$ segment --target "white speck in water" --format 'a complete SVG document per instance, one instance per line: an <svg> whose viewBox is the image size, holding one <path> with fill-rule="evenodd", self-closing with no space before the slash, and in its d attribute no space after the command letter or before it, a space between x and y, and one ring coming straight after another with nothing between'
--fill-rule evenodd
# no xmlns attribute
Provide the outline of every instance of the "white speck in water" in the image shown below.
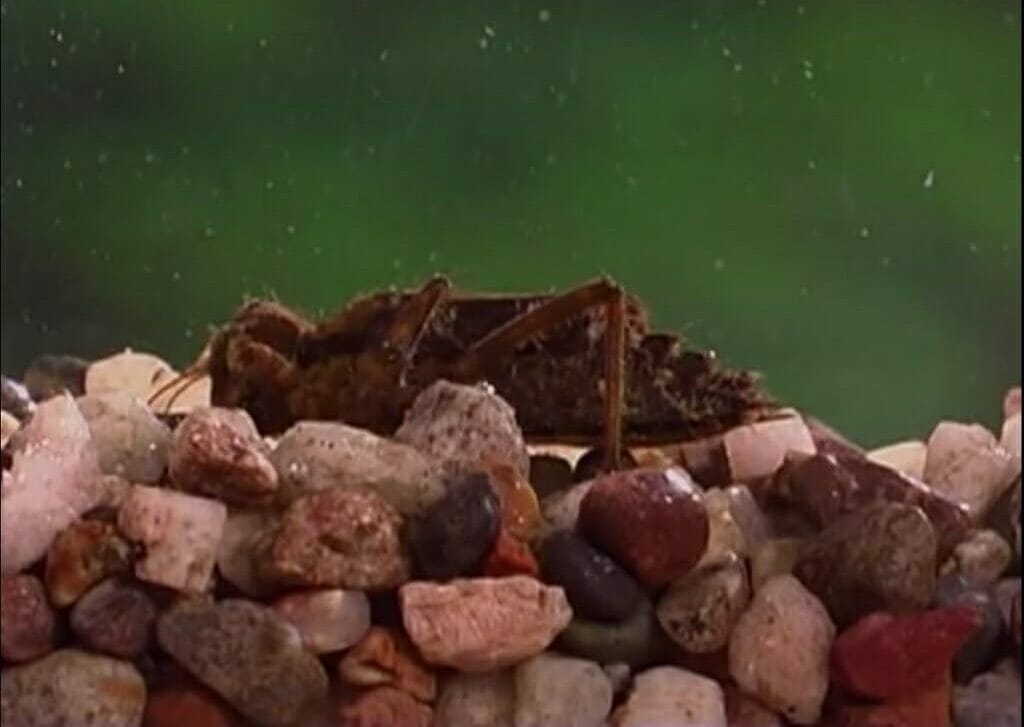
<svg viewBox="0 0 1024 727"><path fill-rule="evenodd" d="M731 49L727 47L723 47L722 49L722 53L723 57L728 58L730 58L732 54Z"/></svg>
<svg viewBox="0 0 1024 727"><path fill-rule="evenodd" d="M743 67L741 63L735 63L733 67L734 72L738 73L742 71Z"/></svg>
<svg viewBox="0 0 1024 727"><path fill-rule="evenodd" d="M23 184L23 180L19 177L15 179L15 184L16 188L22 188Z"/></svg>
<svg viewBox="0 0 1024 727"><path fill-rule="evenodd" d="M267 39L263 38L259 39L258 44L260 48L266 48L268 44L268 43Z"/></svg>
<svg viewBox="0 0 1024 727"><path fill-rule="evenodd" d="M812 159L807 162L807 166L809 170L816 170L817 168L816 160Z"/></svg>
<svg viewBox="0 0 1024 727"><path fill-rule="evenodd" d="M481 37L478 41L479 46L481 50L487 50L489 43L487 37Z"/></svg>
<svg viewBox="0 0 1024 727"><path fill-rule="evenodd" d="M322 247L318 245L313 247L313 255L318 256L322 254Z"/></svg>
<svg viewBox="0 0 1024 727"><path fill-rule="evenodd" d="M154 152L148 149L144 152L144 160L147 164L151 164L155 162L157 158Z"/></svg>
<svg viewBox="0 0 1024 727"><path fill-rule="evenodd" d="M484 34L488 37L493 38L496 36L494 29L491 26L485 25L483 29Z"/></svg>
<svg viewBox="0 0 1024 727"><path fill-rule="evenodd" d="M291 235L295 234L296 230L295 226L291 224L290 224L285 227L287 234Z"/></svg>
<svg viewBox="0 0 1024 727"><path fill-rule="evenodd" d="M972 242L967 246L970 252L975 255L979 253L979 247L977 243Z"/></svg>
<svg viewBox="0 0 1024 727"><path fill-rule="evenodd" d="M397 259L393 259L392 264L392 269L397 270L401 269L402 265L402 264L401 260L396 258Z"/></svg>
<svg viewBox="0 0 1024 727"><path fill-rule="evenodd" d="M176 281L180 281L181 279L181 274L179 271L176 271L172 272L172 280Z"/></svg>
<svg viewBox="0 0 1024 727"><path fill-rule="evenodd" d="M935 173L933 169L928 171L924 179L922 184L925 189L931 189L934 183Z"/></svg>
<svg viewBox="0 0 1024 727"><path fill-rule="evenodd" d="M891 258L888 256L882 256L880 260L882 267L888 268L891 263Z"/></svg>
<svg viewBox="0 0 1024 727"><path fill-rule="evenodd" d="M538 11L538 19L541 23L545 23L550 21L552 14L550 10L546 8L543 8Z"/></svg>
<svg viewBox="0 0 1024 727"><path fill-rule="evenodd" d="M383 63L388 59L389 53L389 49L383 49L378 56L379 61Z"/></svg>
<svg viewBox="0 0 1024 727"><path fill-rule="evenodd" d="M212 238L215 234L215 230L213 226L207 225L204 229L204 236L207 238Z"/></svg>
<svg viewBox="0 0 1024 727"><path fill-rule="evenodd" d="M265 184L265 189L268 191L273 190L274 186L275 186L273 180L267 180Z"/></svg>
<svg viewBox="0 0 1024 727"><path fill-rule="evenodd" d="M802 6L798 6L797 10L797 14L802 16L805 12L805 7L801 5Z"/></svg>
<svg viewBox="0 0 1024 727"><path fill-rule="evenodd" d="M868 238L870 235L870 229L866 226L861 228L860 229L859 233L861 238Z"/></svg>
<svg viewBox="0 0 1024 727"><path fill-rule="evenodd" d="M116 67L117 74L120 75L124 75L126 71L126 69L123 63L118 63Z"/></svg>
<svg viewBox="0 0 1024 727"><path fill-rule="evenodd" d="M724 271L726 267L726 261L722 258L716 258L714 261L714 269L719 272Z"/></svg>
<svg viewBox="0 0 1024 727"><path fill-rule="evenodd" d="M72 167L72 163L70 159L65 159L63 163L63 168L66 170L70 170Z"/></svg>

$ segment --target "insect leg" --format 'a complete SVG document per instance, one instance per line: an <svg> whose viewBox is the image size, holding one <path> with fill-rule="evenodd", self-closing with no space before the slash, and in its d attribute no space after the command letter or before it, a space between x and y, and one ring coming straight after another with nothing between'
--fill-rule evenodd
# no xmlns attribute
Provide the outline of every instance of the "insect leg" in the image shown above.
<svg viewBox="0 0 1024 727"><path fill-rule="evenodd" d="M413 358L420 340L433 314L450 291L450 282L442 276L435 276L400 306L396 311L393 319L383 336L377 352L388 358L398 355L402 360L401 377Z"/></svg>

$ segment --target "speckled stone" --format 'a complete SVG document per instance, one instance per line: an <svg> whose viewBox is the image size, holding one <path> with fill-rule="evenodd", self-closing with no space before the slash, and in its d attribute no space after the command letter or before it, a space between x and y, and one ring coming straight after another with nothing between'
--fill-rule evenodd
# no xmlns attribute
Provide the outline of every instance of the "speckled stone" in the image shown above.
<svg viewBox="0 0 1024 727"><path fill-rule="evenodd" d="M1020 461L1000 445L993 434L981 425L946 421L937 425L929 438L924 478L931 486L951 499L964 505L975 522L979 522L1020 472Z"/></svg>
<svg viewBox="0 0 1024 727"><path fill-rule="evenodd" d="M45 581L51 601L58 607L70 606L87 590L106 577L127 572L131 569L132 561L131 547L118 533L116 527L112 524L96 520L77 520L57 536L47 553L45 567Z"/></svg>
<svg viewBox="0 0 1024 727"><path fill-rule="evenodd" d="M747 575L743 561L733 553L731 556L701 567L673 583L658 602L656 611L659 622L668 636L688 653L711 653L726 646L733 628L747 606L750 596Z"/></svg>
<svg viewBox="0 0 1024 727"><path fill-rule="evenodd" d="M435 675L421 660L413 646L399 631L374 625L355 646L344 654L338 663L338 675L347 684L359 687L391 686L403 690L422 702L433 702L437 689Z"/></svg>
<svg viewBox="0 0 1024 727"><path fill-rule="evenodd" d="M676 727L728 727L722 690L716 681L677 667L661 666L640 673L635 677L632 689L625 703L614 712L611 722L612 727L651 727L665 725Z"/></svg>
<svg viewBox="0 0 1024 727"><path fill-rule="evenodd" d="M964 686L956 686L953 691L952 709L956 727L1020 727L1022 721L1021 698L1021 684L1020 679L997 673L985 673L977 676Z"/></svg>
<svg viewBox="0 0 1024 727"><path fill-rule="evenodd" d="M937 582L932 601L935 606L944 607L968 606L975 612L977 624L959 649L953 662L953 679L961 683L978 673L990 667L996 658L1000 641L1003 634L1003 617L991 590L977 588L961 575L954 574L943 577Z"/></svg>
<svg viewBox="0 0 1024 727"><path fill-rule="evenodd" d="M120 476L135 483L149 484L157 482L162 476L166 467L171 438L171 433L167 426L156 418L140 399L122 392L108 392L80 397L77 401L78 407L89 426L93 441L97 449L101 468L106 473Z"/></svg>
<svg viewBox="0 0 1024 727"><path fill-rule="evenodd" d="M611 682L598 664L585 660L545 652L522 662L515 669L515 684L516 694L514 727L547 727L554 724L563 727L602 727L611 709L613 695Z"/></svg>
<svg viewBox="0 0 1024 727"><path fill-rule="evenodd" d="M116 579L108 579L89 590L72 608L69 621L72 631L84 645L94 651L128 659L142 655L149 643L151 630L156 617L156 608L151 598L139 587Z"/></svg>
<svg viewBox="0 0 1024 727"><path fill-rule="evenodd" d="M635 668L647 667L678 651L678 647L665 635L658 622L653 607L649 601L644 599L629 618L619 623L610 623L574 618L559 636L555 644L559 651L601 663L624 663Z"/></svg>
<svg viewBox="0 0 1024 727"><path fill-rule="evenodd" d="M960 574L979 587L986 587L995 583L1007 570L1011 562L1012 552L1010 545L999 534L992 530L979 530L971 533L968 538L956 546L951 557L944 563L941 570L943 574L954 572Z"/></svg>
<svg viewBox="0 0 1024 727"><path fill-rule="evenodd" d="M363 592L338 589L321 589L292 592L274 601L272 607L275 612L298 630L307 649L317 654L326 654L340 651L355 645L370 629L370 602Z"/></svg>
<svg viewBox="0 0 1024 727"><path fill-rule="evenodd" d="M638 608L643 595L636 581L610 558L593 548L586 541L569 531L559 531L544 540L540 554L541 568L545 581L563 587L575 614L579 617L591 620L617 622L628 618Z"/></svg>
<svg viewBox="0 0 1024 727"><path fill-rule="evenodd" d="M477 674L452 673L443 680L435 709L435 724L439 727L514 727L515 689L512 669L505 669Z"/></svg>
<svg viewBox="0 0 1024 727"><path fill-rule="evenodd" d="M408 727L431 727L433 720L432 709L427 705L419 702L406 692L389 686L381 686L359 693L350 703L342 705L337 711L337 727L374 727L381 725Z"/></svg>
<svg viewBox="0 0 1024 727"><path fill-rule="evenodd" d="M4 660L14 663L30 661L45 655L53 649L55 638L55 620L53 611L47 601L45 592L38 578L28 574L3 575L0 579L0 654Z"/></svg>

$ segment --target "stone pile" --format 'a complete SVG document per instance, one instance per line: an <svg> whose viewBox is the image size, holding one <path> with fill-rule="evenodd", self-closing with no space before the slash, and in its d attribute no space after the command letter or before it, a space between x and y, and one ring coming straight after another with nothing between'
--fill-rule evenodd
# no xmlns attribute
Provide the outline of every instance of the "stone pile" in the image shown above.
<svg viewBox="0 0 1024 727"><path fill-rule="evenodd" d="M96 363L46 356L18 382L3 379L2 588L2 724L216 727L238 725L581 727L764 727L782 725L977 727L1020 724L1020 389L1007 394L1000 438L979 425L942 421L927 438L865 452L799 412L676 447L633 453L635 468L595 476L592 459L575 450L527 448L509 405L487 388L439 382L422 393L390 440L335 422L300 422L275 441L261 436L247 412L209 406L208 385L177 404L173 417L144 402L174 372L156 357L127 352Z"/></svg>

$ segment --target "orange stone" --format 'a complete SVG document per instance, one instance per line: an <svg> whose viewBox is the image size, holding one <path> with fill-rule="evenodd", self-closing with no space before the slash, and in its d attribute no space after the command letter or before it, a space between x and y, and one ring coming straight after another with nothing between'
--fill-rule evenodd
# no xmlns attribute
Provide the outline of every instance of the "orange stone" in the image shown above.
<svg viewBox="0 0 1024 727"><path fill-rule="evenodd" d="M431 708L417 701L405 691L387 686L382 686L363 693L352 703L342 706L338 712L338 727L430 727L433 721L433 716Z"/></svg>
<svg viewBox="0 0 1024 727"><path fill-rule="evenodd" d="M492 487L500 499L502 512L501 516L502 524L514 537L528 539L540 524L541 518L539 503L535 492L529 482L511 464L492 458L485 463Z"/></svg>
<svg viewBox="0 0 1024 727"><path fill-rule="evenodd" d="M199 687L173 687L149 693L147 698L142 727L178 727L184 725L188 727L233 727L240 724L222 704L216 696Z"/></svg>
<svg viewBox="0 0 1024 727"><path fill-rule="evenodd" d="M950 727L950 712L952 681L948 670L928 687L900 698L876 705L856 706L848 706L839 708L834 722L828 722L836 727Z"/></svg>
<svg viewBox="0 0 1024 727"><path fill-rule="evenodd" d="M539 579L539 566L531 551L527 545L513 536L506 528L502 527L496 540L483 565L483 575L487 577L501 577L515 575L528 575Z"/></svg>
<svg viewBox="0 0 1024 727"><path fill-rule="evenodd" d="M341 679L354 686L367 687L389 686L407 692L417 699L427 702L432 701L436 694L436 680L434 674L420 660L411 644L399 633L374 625L361 640L338 662L338 673Z"/></svg>

